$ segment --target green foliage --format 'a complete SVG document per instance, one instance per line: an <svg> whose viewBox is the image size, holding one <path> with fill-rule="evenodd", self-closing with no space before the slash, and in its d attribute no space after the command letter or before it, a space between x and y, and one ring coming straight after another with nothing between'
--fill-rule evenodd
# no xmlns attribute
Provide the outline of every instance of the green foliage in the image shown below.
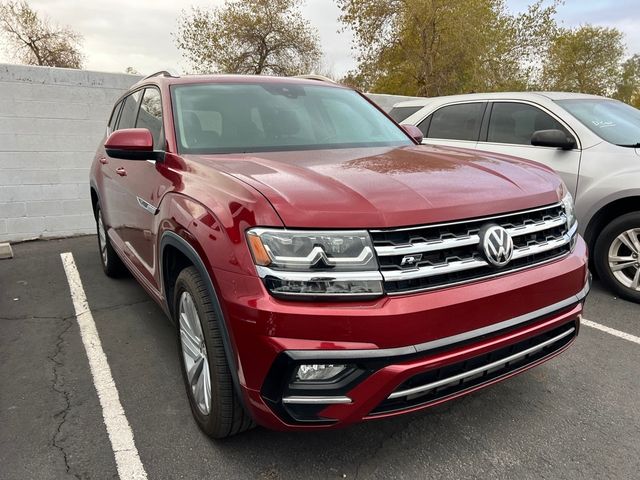
<svg viewBox="0 0 640 480"><path fill-rule="evenodd" d="M321 54L317 32L302 16L299 11L301 0L229 0L224 6L211 9L192 8L190 12L182 12L174 38L177 46L197 73L216 72L247 74L259 74L292 75L310 72L319 62Z"/></svg>
<svg viewBox="0 0 640 480"><path fill-rule="evenodd" d="M614 97L637 108L640 108L640 54L635 54L623 63L621 69L620 80L618 83Z"/></svg>
<svg viewBox="0 0 640 480"><path fill-rule="evenodd" d="M0 33L6 41L9 52L17 62L32 65L71 68L77 69L82 68L83 56L80 50L82 37L67 27L63 27L53 24L48 18L39 16L24 0L0 2Z"/></svg>
<svg viewBox="0 0 640 480"><path fill-rule="evenodd" d="M571 91L603 95L613 95L620 77L620 67L625 50L622 33L618 29L586 25L573 29L560 31L552 41L544 64L543 75L543 87L550 90Z"/></svg>
<svg viewBox="0 0 640 480"><path fill-rule="evenodd" d="M557 1L545 8L540 0L532 4L526 12L516 16L510 15L506 9L504 0L459 0L454 2L447 0L336 0L342 11L341 21L355 33L358 68L348 74L346 81L371 91L413 95L429 96L478 91L492 91L529 88L540 66L539 56L557 30L554 19Z"/></svg>
<svg viewBox="0 0 640 480"><path fill-rule="evenodd" d="M367 91L408 95L431 96L476 92L544 89L580 92L613 96L636 106L640 105L640 55L635 55L623 63L625 47L623 34L617 29L586 25L573 29L559 28L554 17L561 0L554 0L547 4L542 0L533 2L524 13L516 15L509 13L503 0L336 0L342 12L340 21L354 32L358 66L341 80L345 83Z"/></svg>

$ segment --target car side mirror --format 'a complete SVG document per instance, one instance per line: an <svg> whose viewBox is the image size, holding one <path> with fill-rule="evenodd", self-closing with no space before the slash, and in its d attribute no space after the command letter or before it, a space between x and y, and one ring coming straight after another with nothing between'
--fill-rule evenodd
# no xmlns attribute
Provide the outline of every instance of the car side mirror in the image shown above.
<svg viewBox="0 0 640 480"><path fill-rule="evenodd" d="M423 134L421 130L417 127L413 125L406 124L402 124L401 127L405 132L419 144L422 142L423 138Z"/></svg>
<svg viewBox="0 0 640 480"><path fill-rule="evenodd" d="M576 147L576 143L575 139L559 129L550 129L548 130L538 130L533 133L531 139L531 145L538 146L558 148L565 150L570 150Z"/></svg>
<svg viewBox="0 0 640 480"><path fill-rule="evenodd" d="M153 137L150 131L145 128L134 128L130 129L124 129L115 131L109 135L104 145L107 155L114 158L133 160L144 160L153 159L158 160L160 156L163 152L158 152L154 151Z"/></svg>

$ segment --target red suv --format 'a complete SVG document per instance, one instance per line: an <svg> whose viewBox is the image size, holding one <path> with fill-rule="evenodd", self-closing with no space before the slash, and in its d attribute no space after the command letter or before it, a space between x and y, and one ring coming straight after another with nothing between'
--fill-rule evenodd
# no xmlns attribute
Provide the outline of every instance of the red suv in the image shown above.
<svg viewBox="0 0 640 480"><path fill-rule="evenodd" d="M358 91L314 79L237 76L172 76L162 71L139 82L116 103L108 125L106 141L98 149L91 171L91 191L102 264L108 276L120 275L125 266L176 323L184 381L193 413L200 427L213 438L233 435L257 423L273 429L324 429L418 410L459 396L519 373L560 353L574 341L589 282L586 246L578 234L571 196L559 178L547 167L506 156L419 144L419 131L399 127Z"/></svg>

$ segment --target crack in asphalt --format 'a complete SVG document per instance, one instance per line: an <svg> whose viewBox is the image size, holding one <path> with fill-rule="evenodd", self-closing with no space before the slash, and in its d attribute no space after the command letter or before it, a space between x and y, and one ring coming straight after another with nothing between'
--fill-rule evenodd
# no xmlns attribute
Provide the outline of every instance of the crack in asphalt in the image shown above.
<svg viewBox="0 0 640 480"><path fill-rule="evenodd" d="M39 316L27 315L8 317L0 317L0 321L8 321L31 320L43 320L66 321L78 317L74 314L65 317L47 316ZM117 310L146 303L150 303L155 304L152 299L139 300L127 303L111 305L98 308L92 308L90 309L92 313L98 313L109 310Z"/></svg>
<svg viewBox="0 0 640 480"><path fill-rule="evenodd" d="M62 353L64 341L64 336L71 328L73 324L71 321L72 317L61 319L65 325L58 334L53 355L47 357L53 364L52 368L53 376L51 387L53 391L61 395L64 400L64 405L63 409L53 415L54 418L58 418L59 422L53 436L51 442L52 446L59 450L62 454L66 471L68 475L72 475L79 480L82 478L77 474L73 473L69 462L69 456L63 445L59 442L62 428L66 421L69 412L71 408L70 394L67 390L63 388L64 383L63 378L59 370L65 364L56 358Z"/></svg>

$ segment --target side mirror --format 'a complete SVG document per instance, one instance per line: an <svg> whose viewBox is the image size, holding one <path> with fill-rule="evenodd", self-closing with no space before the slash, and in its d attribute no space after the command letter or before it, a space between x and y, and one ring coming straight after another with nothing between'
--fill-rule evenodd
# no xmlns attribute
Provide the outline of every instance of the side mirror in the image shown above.
<svg viewBox="0 0 640 480"><path fill-rule="evenodd" d="M402 129L418 143L420 144L422 142L423 138L423 134L421 130L417 127L413 125L405 124L401 124L403 125L400 125Z"/></svg>
<svg viewBox="0 0 640 480"><path fill-rule="evenodd" d="M109 135L104 145L107 155L114 158L137 160L158 159L159 153L154 151L153 138L151 132L145 128L135 128L131 129L124 129L115 131Z"/></svg>
<svg viewBox="0 0 640 480"><path fill-rule="evenodd" d="M531 139L531 145L558 148L565 150L570 150L576 147L576 143L575 139L564 132L557 129L551 129L549 130L538 130L533 133Z"/></svg>

